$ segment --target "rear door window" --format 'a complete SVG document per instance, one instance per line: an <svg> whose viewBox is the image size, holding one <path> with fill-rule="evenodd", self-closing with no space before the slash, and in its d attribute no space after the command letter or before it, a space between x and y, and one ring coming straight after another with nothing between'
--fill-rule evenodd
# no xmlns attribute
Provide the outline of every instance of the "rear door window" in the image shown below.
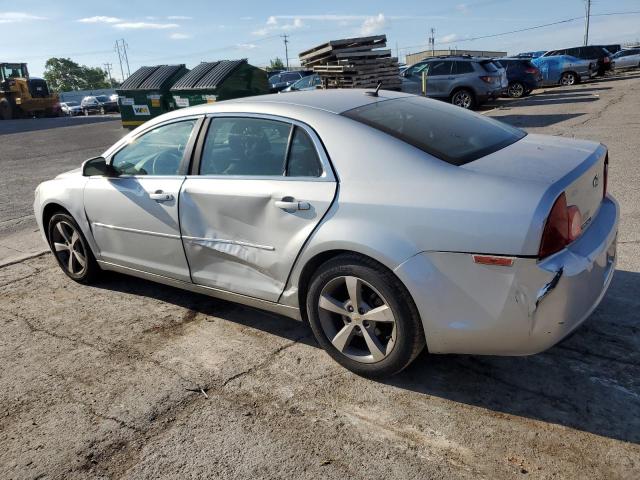
<svg viewBox="0 0 640 480"><path fill-rule="evenodd" d="M527 134L523 131L484 116L480 116L457 107L415 96L379 101L344 112L342 115L384 132L452 165L462 165L499 150L521 139Z"/></svg>
<svg viewBox="0 0 640 480"><path fill-rule="evenodd" d="M264 119L237 117L222 117L212 119L206 138L200 163L200 175L207 175L280 176L284 175L287 146L292 125L284 122Z"/></svg>
<svg viewBox="0 0 640 480"><path fill-rule="evenodd" d="M286 176L297 177L318 177L322 175L322 167L315 147L309 135L301 128L296 125L293 135L288 158Z"/></svg>

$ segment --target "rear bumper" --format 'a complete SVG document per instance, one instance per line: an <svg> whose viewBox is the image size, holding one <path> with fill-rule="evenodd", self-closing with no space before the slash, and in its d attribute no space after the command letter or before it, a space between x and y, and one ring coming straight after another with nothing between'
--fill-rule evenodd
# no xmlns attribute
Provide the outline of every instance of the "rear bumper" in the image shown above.
<svg viewBox="0 0 640 480"><path fill-rule="evenodd" d="M581 237L565 249L542 261L531 258L515 258L513 267L505 267L475 264L471 254L447 252L424 252L408 259L396 269L396 273L409 289L420 312L430 352L503 355L528 355L546 350L568 335L587 319L603 298L612 279L616 262L616 243L619 214L619 207L613 198L607 197L603 202L597 215Z"/></svg>

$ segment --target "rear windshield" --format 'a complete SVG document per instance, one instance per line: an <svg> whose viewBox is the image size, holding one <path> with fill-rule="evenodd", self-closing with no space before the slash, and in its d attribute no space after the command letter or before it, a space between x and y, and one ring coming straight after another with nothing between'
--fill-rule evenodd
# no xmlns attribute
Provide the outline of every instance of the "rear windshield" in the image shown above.
<svg viewBox="0 0 640 480"><path fill-rule="evenodd" d="M415 96L396 99L379 101L344 112L342 115L380 130L452 165L462 165L499 150L523 138L527 134L521 130L491 119L448 104Z"/></svg>
<svg viewBox="0 0 640 480"><path fill-rule="evenodd" d="M493 73L498 71L498 67L491 61L484 61L479 63L481 63L481 64L487 72Z"/></svg>

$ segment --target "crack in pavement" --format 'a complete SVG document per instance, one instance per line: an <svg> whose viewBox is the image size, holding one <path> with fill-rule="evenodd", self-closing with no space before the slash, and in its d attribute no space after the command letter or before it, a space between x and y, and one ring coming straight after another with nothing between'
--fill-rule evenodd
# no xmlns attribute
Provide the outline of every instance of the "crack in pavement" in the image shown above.
<svg viewBox="0 0 640 480"><path fill-rule="evenodd" d="M277 357L279 353L297 344L302 340L311 336L308 333L292 340L284 345L276 349L268 354L266 359L261 362L252 366L245 370L233 375L222 382L221 387L222 388L226 387L229 383L237 379L261 369L267 366Z"/></svg>

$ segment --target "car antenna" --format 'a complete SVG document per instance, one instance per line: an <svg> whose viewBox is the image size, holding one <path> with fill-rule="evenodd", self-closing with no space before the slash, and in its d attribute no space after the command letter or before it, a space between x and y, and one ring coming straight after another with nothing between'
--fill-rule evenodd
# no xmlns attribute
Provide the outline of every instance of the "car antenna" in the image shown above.
<svg viewBox="0 0 640 480"><path fill-rule="evenodd" d="M382 85L382 82L379 82L375 90L376 91L364 91L365 95L373 96L374 97L378 97L378 93Z"/></svg>

